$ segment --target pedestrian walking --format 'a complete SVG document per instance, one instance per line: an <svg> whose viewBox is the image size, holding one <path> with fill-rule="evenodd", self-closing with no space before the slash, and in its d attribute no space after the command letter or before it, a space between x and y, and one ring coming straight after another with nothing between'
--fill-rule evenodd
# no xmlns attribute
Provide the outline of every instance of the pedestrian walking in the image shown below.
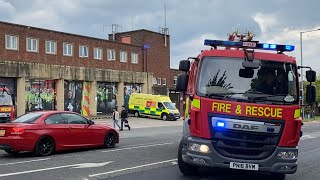
<svg viewBox="0 0 320 180"><path fill-rule="evenodd" d="M119 113L116 109L115 107L113 110L113 127L116 128L116 126L120 129L121 129L119 123L118 125L119 117Z"/></svg>
<svg viewBox="0 0 320 180"><path fill-rule="evenodd" d="M123 126L128 127L128 128L130 132L131 128L128 121L128 113L125 107L126 106L122 106L121 117L121 127L120 131L123 131Z"/></svg>

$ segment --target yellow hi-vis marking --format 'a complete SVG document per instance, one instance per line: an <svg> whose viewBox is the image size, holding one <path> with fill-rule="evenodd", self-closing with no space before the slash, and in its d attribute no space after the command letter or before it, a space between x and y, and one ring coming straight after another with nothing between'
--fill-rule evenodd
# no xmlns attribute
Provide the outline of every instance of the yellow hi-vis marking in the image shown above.
<svg viewBox="0 0 320 180"><path fill-rule="evenodd" d="M198 99L193 99L192 104L193 107L195 108L200 109L200 100Z"/></svg>
<svg viewBox="0 0 320 180"><path fill-rule="evenodd" d="M294 119L296 119L300 117L301 116L300 113L300 109L296 109L294 115Z"/></svg>

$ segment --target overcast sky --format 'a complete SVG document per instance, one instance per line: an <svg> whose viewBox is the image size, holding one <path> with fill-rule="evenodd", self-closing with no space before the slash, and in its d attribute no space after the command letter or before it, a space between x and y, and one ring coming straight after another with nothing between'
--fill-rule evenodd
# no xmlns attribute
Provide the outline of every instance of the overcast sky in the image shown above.
<svg viewBox="0 0 320 180"><path fill-rule="evenodd" d="M297 0L197 0L89 0L0 0L0 20L27 25L51 29L84 35L102 38L106 38L108 33L111 33L111 24L117 24L122 26L122 31L127 31L139 29L146 29L158 32L159 27L164 27L164 4L166 4L167 14L167 26L169 29L171 37L171 68L177 68L179 60L197 56L201 49L209 49L203 45L203 39L227 39L227 33L237 30L244 32L251 29L256 35L255 40L262 42L289 44L296 45L296 51L287 54L297 57L298 64L300 65L300 32L320 28L320 17L319 13L320 1L316 0L301 1ZM320 73L320 58L317 53L320 48L320 31L303 33L303 65L307 65L311 66Z"/></svg>

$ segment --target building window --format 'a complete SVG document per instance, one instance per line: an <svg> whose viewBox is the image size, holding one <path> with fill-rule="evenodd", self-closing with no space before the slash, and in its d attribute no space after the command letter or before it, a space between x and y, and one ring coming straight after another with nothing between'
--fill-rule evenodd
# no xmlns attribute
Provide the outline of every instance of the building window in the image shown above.
<svg viewBox="0 0 320 180"><path fill-rule="evenodd" d="M131 53L131 63L136 64L138 64L138 54L136 53Z"/></svg>
<svg viewBox="0 0 320 180"><path fill-rule="evenodd" d="M102 60L102 49L100 48L94 48L94 59Z"/></svg>
<svg viewBox="0 0 320 180"><path fill-rule="evenodd" d="M161 78L157 78L157 85L161 85Z"/></svg>
<svg viewBox="0 0 320 180"><path fill-rule="evenodd" d="M27 51L32 52L38 52L38 39L32 38L27 38Z"/></svg>
<svg viewBox="0 0 320 180"><path fill-rule="evenodd" d="M79 57L83 57L84 58L88 57L88 46L79 46Z"/></svg>
<svg viewBox="0 0 320 180"><path fill-rule="evenodd" d="M127 62L127 52L123 51L120 51L120 62Z"/></svg>
<svg viewBox="0 0 320 180"><path fill-rule="evenodd" d="M166 78L163 78L162 81L162 85L166 85Z"/></svg>
<svg viewBox="0 0 320 180"><path fill-rule="evenodd" d="M174 85L176 85L177 81L177 76L174 76Z"/></svg>
<svg viewBox="0 0 320 180"><path fill-rule="evenodd" d="M73 45L70 43L63 43L63 55L68 56L72 56L73 52Z"/></svg>
<svg viewBox="0 0 320 180"><path fill-rule="evenodd" d="M6 49L14 50L18 50L18 36L10 35L5 35L6 47Z"/></svg>
<svg viewBox="0 0 320 180"><path fill-rule="evenodd" d="M54 41L46 41L46 53L49 54L56 54L56 42Z"/></svg>
<svg viewBox="0 0 320 180"><path fill-rule="evenodd" d="M107 50L107 59L111 61L111 60L115 60L115 50Z"/></svg>

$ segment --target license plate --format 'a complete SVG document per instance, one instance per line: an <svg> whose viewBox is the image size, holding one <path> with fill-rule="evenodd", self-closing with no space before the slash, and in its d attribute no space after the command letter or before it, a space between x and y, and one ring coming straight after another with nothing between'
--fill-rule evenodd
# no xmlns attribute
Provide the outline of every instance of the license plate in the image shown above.
<svg viewBox="0 0 320 180"><path fill-rule="evenodd" d="M256 47L256 43L254 42L243 42L243 46L246 47Z"/></svg>
<svg viewBox="0 0 320 180"><path fill-rule="evenodd" d="M230 168L232 169L236 169L249 170L258 171L259 165L257 164L244 163L230 162Z"/></svg>
<svg viewBox="0 0 320 180"><path fill-rule="evenodd" d="M10 106L9 108L0 108L0 111L6 112L10 112L11 110Z"/></svg>
<svg viewBox="0 0 320 180"><path fill-rule="evenodd" d="M0 130L0 136L4 136L5 134L5 130Z"/></svg>

